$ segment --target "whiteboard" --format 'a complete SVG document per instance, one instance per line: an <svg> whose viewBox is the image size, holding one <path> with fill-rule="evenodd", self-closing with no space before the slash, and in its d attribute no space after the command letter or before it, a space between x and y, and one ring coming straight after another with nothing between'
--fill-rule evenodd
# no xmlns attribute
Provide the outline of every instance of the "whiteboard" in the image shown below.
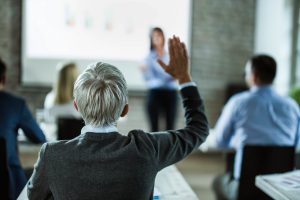
<svg viewBox="0 0 300 200"><path fill-rule="evenodd" d="M53 84L56 74L56 64L62 61L73 61L77 63L81 71L90 63L99 61L103 62L107 62L116 66L124 73L129 89L137 90L141 90L145 89L144 81L141 73L139 67L148 52L150 47L149 34L150 28L158 26L164 30L166 38L170 37L174 34L179 35L185 43L189 43L190 11L190 0L75 0L26 0L23 4L22 39L22 83L25 85L40 85L49 86Z"/></svg>

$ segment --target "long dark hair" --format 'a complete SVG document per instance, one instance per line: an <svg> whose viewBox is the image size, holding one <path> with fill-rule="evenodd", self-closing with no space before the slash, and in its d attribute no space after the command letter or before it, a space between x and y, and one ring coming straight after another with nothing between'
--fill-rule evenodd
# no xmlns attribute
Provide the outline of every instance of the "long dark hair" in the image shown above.
<svg viewBox="0 0 300 200"><path fill-rule="evenodd" d="M163 46L165 43L165 38L164 33L162 29L158 27L155 27L151 29L150 34L150 50L153 50L154 49L154 45L152 40L152 36L154 32L158 32L162 35L163 39Z"/></svg>

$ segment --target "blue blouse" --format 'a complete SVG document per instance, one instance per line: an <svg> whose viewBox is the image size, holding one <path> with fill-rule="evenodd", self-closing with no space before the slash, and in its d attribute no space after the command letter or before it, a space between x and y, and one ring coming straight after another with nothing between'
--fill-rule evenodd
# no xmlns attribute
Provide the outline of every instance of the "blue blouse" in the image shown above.
<svg viewBox="0 0 300 200"><path fill-rule="evenodd" d="M150 89L166 89L177 90L178 87L176 81L168 74L167 74L157 61L158 57L158 56L156 52L157 51L151 50L147 57L146 57L144 61L144 65L146 65L146 70L144 73L144 78L146 82L147 87ZM164 56L160 59L167 64L168 62L169 64L169 56L167 52L164 52Z"/></svg>

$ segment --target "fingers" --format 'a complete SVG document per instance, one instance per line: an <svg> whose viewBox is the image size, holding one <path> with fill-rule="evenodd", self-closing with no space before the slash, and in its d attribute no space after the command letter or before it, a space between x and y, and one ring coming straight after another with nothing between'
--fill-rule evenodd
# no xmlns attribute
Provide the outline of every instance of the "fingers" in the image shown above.
<svg viewBox="0 0 300 200"><path fill-rule="evenodd" d="M178 38L177 36L176 41L177 45L176 43L180 56L185 57L186 56L186 52L185 45L182 41L181 43L179 36Z"/></svg>
<svg viewBox="0 0 300 200"><path fill-rule="evenodd" d="M170 58L173 58L175 56L174 51L173 42L173 38L169 38L168 42L169 54Z"/></svg>
<svg viewBox="0 0 300 200"><path fill-rule="evenodd" d="M180 39L178 37L174 36L173 37L171 40L171 43L172 53L175 58L179 58L177 57L181 56L181 52Z"/></svg>
<svg viewBox="0 0 300 200"><path fill-rule="evenodd" d="M186 47L184 43L180 41L180 38L174 35L168 40L169 54L170 58L169 60L169 64L165 64L162 60L157 60L157 61L161 66L164 70L176 79L177 79L181 78L181 81L186 79L186 76L188 77L187 79L189 79L189 72L188 59L188 55Z"/></svg>
<svg viewBox="0 0 300 200"><path fill-rule="evenodd" d="M172 42L174 42L175 56L177 57L181 56L180 41L180 39L179 38L174 36L174 41Z"/></svg>
<svg viewBox="0 0 300 200"><path fill-rule="evenodd" d="M169 39L169 44L168 42L169 47L169 51L170 59L171 63L174 63L171 61L175 61L177 59L181 59L182 61L186 61L188 60L188 56L186 47L184 43L180 41L180 38L174 35L173 36L173 37Z"/></svg>
<svg viewBox="0 0 300 200"><path fill-rule="evenodd" d="M181 42L179 37L174 37L174 45L177 51L177 53L176 51L177 55L179 55L185 57L186 51L185 44L182 42Z"/></svg>
<svg viewBox="0 0 300 200"><path fill-rule="evenodd" d="M178 40L174 34L173 37L170 38L168 42L169 52L171 58L173 57L177 57L178 55L178 43L177 45L178 41L176 40Z"/></svg>
<svg viewBox="0 0 300 200"><path fill-rule="evenodd" d="M182 41L181 43L182 51L184 52L182 52L185 59L188 60L188 56L186 47L184 43Z"/></svg>

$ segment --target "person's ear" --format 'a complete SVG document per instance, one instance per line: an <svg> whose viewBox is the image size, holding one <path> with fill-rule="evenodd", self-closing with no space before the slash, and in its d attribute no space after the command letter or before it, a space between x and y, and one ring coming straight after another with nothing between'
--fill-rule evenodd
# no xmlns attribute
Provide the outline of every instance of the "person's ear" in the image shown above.
<svg viewBox="0 0 300 200"><path fill-rule="evenodd" d="M4 74L1 78L0 76L0 84L5 85L6 80L6 76Z"/></svg>
<svg viewBox="0 0 300 200"><path fill-rule="evenodd" d="M129 105L127 103L124 107L122 112L120 116L122 117L126 116L127 112L128 114L129 109Z"/></svg>
<svg viewBox="0 0 300 200"><path fill-rule="evenodd" d="M252 81L255 85L259 85L260 84L260 80L258 76L253 72L251 75L252 76L251 79L252 77Z"/></svg>
<svg viewBox="0 0 300 200"><path fill-rule="evenodd" d="M78 107L76 101L74 99L73 104L74 106L77 111L78 111Z"/></svg>

